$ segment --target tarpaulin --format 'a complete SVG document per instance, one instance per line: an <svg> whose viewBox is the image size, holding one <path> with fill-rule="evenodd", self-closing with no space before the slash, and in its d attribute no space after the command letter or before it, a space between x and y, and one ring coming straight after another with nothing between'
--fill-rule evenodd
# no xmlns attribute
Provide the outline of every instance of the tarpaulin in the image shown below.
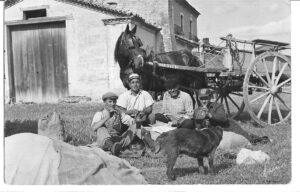
<svg viewBox="0 0 300 192"><path fill-rule="evenodd" d="M98 148L92 148L84 146L76 147L58 140L52 140L47 137L29 133L22 133L5 138L5 182L8 184L145 184L147 183L137 168L133 167L125 160L109 154Z"/></svg>

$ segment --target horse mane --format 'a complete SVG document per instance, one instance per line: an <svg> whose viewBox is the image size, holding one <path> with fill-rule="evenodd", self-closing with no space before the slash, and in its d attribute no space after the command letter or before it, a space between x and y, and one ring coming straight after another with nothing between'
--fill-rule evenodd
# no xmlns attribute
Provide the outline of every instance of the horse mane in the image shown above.
<svg viewBox="0 0 300 192"><path fill-rule="evenodd" d="M119 59L120 54L119 56L119 51L122 40L122 39L124 32L122 32L120 36L119 36L115 46L114 54L114 58L116 62L118 62L120 58Z"/></svg>

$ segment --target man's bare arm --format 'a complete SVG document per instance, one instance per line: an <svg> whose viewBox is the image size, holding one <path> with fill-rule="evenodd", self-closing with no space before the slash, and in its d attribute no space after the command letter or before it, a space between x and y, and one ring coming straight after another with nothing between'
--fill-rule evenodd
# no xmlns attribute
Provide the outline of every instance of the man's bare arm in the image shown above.
<svg viewBox="0 0 300 192"><path fill-rule="evenodd" d="M118 106L119 109L123 112L128 115L134 115L132 114L136 115L138 111L135 109L130 110L126 110L125 108Z"/></svg>
<svg viewBox="0 0 300 192"><path fill-rule="evenodd" d="M110 118L110 114L106 114L105 118L99 121L92 124L91 127L93 131L97 131L99 128L103 126L106 121Z"/></svg>

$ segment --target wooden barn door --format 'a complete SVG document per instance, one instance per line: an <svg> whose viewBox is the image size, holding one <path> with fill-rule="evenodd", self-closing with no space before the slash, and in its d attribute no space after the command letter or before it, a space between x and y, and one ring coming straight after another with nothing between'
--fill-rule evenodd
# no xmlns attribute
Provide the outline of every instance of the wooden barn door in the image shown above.
<svg viewBox="0 0 300 192"><path fill-rule="evenodd" d="M11 57L12 57L10 65L12 74L10 75L13 79L12 86L16 101L33 102L55 102L57 99L68 95L68 80L65 38L65 21L58 22L34 24L30 24L14 26L10 26L11 50Z"/></svg>

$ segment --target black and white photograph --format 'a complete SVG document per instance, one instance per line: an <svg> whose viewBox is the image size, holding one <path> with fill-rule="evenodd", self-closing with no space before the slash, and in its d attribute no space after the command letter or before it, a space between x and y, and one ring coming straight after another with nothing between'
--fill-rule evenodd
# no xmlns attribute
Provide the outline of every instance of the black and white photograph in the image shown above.
<svg viewBox="0 0 300 192"><path fill-rule="evenodd" d="M292 141L297 139L292 131L291 0L4 0L3 5L3 140L3 186L60 185L127 185L155 185L164 186L185 185L202 186L244 184L271 186L275 184L289 185L293 179L292 170Z"/></svg>

